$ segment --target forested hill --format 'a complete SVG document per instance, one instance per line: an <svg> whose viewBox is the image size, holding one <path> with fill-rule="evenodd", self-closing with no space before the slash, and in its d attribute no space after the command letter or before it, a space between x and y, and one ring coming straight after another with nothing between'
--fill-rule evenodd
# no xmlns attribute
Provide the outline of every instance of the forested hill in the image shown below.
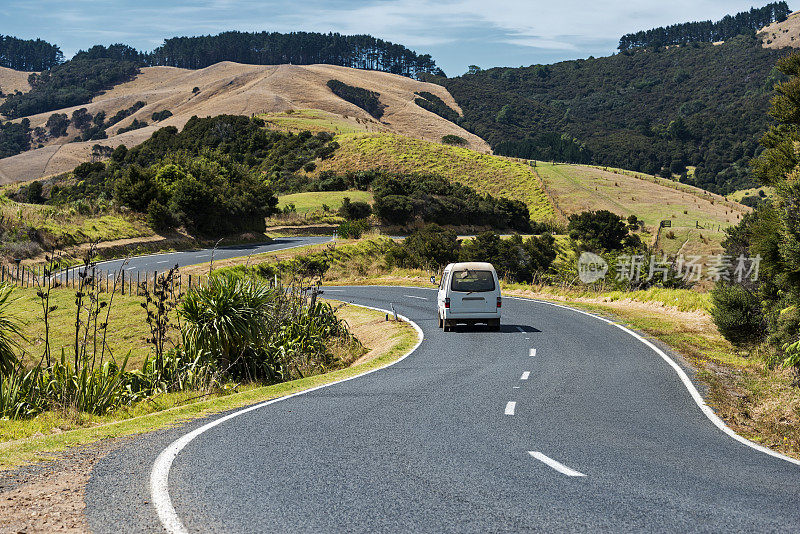
<svg viewBox="0 0 800 534"><path fill-rule="evenodd" d="M732 15L728 15L716 22L704 21L682 23L624 35L619 42L618 50L627 50L632 48L665 46L693 42L715 42L727 40L737 35L753 34L762 28L772 23L785 21L791 11L785 1L771 3L761 8L755 8Z"/></svg>
<svg viewBox="0 0 800 534"><path fill-rule="evenodd" d="M32 40L26 40L0 34L0 66L16 70L27 71L39 71L48 69L63 62L63 54L58 46L46 42L40 39Z"/></svg>
<svg viewBox="0 0 800 534"><path fill-rule="evenodd" d="M168 66L191 69L200 69L224 61L248 64L265 65L293 64L297 65L328 64L362 69L383 71L415 78L425 74L444 75L429 54L418 54L404 46L366 35L350 35L297 32L286 33L268 32L253 33L230 31L216 35L170 38L152 52L141 52L124 44L115 44L107 47L98 45L77 53L71 60L82 59L87 60L108 59L134 62L141 66ZM0 35L0 65L17 70L40 71L55 67L63 62L63 56L58 48L43 41L26 41Z"/></svg>
<svg viewBox="0 0 800 534"><path fill-rule="evenodd" d="M417 78L421 74L443 74L429 54L419 55L406 47L366 35L348 35L299 32L283 33L269 32L251 33L231 31L212 36L188 37L177 37L165 40L164 44L145 56L148 65L160 65L194 69L203 68L222 61L266 65L291 63L300 65L317 64L329 64L355 68L384 71Z"/></svg>
<svg viewBox="0 0 800 534"><path fill-rule="evenodd" d="M762 48L755 36L738 36L719 46L703 43L625 52L609 57L518 68L494 68L450 79L438 78L458 102L465 115L459 124L488 141L496 151L507 155L562 160L569 159L553 153L565 145L567 154L592 160L600 164L652 173L685 173L685 166L697 166L695 175L682 178L708 190L722 193L753 184L747 163L759 150L758 139L767 128L767 110L774 83L780 79L773 66L787 51ZM551 146L554 138L559 146ZM576 142L564 143L574 137Z"/></svg>

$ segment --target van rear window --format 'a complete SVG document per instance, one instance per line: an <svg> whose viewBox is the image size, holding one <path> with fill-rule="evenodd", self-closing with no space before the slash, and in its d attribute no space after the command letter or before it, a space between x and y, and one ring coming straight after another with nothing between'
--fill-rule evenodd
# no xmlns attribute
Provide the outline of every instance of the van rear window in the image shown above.
<svg viewBox="0 0 800 534"><path fill-rule="evenodd" d="M493 274L491 271L473 270L465 270L463 271L454 271L452 275L451 290L459 292L483 292L494 291L495 285Z"/></svg>

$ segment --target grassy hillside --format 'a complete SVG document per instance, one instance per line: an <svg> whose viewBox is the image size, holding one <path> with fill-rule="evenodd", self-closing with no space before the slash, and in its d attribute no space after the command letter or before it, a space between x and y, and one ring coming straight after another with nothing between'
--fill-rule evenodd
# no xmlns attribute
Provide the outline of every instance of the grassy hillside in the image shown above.
<svg viewBox="0 0 800 534"><path fill-rule="evenodd" d="M522 201L528 205L533 220L541 221L554 219L555 212L543 189L532 167L525 163L479 153L469 149L438 144L390 134L346 134L337 136L336 141L341 145L333 157L323 162L318 169L341 172L378 169L396 172L415 173L435 173L472 188L480 192Z"/></svg>
<svg viewBox="0 0 800 534"><path fill-rule="evenodd" d="M345 197L349 198L352 202L361 201L370 203L374 202L372 193L364 191L325 191L323 192L308 192L298 193L280 196L279 199L278 209L284 209L288 204L293 204L297 213L302 215L317 211L323 211L323 205L327 205L331 211L335 211L339 209Z"/></svg>
<svg viewBox="0 0 800 534"><path fill-rule="evenodd" d="M143 218L130 213L123 213L108 207L71 205L55 206L22 203L11 200L4 196L0 196L0 215L2 219L3 234L0 240L0 256L24 259L34 257L41 253L44 247L49 248L54 246L65 247L96 241L102 242L155 236L155 232L144 222Z"/></svg>
<svg viewBox="0 0 800 534"><path fill-rule="evenodd" d="M548 192L562 211L568 214L589 210L605 209L626 216L633 214L651 226L657 226L661 220L670 220L673 226L692 226L715 227L735 224L747 208L709 198L702 198L690 192L634 176L618 174L589 166L552 164L539 162L536 169L543 181Z"/></svg>
<svg viewBox="0 0 800 534"><path fill-rule="evenodd" d="M725 236L724 229L738 222L749 209L721 197L703 192L686 185L643 174L618 170L610 171L590 166L552 164L539 162L536 169L541 177L547 192L561 214L565 216L583 211L605 209L626 217L633 214L644 221L652 234L656 234L660 221L669 220L672 226L662 231L657 243L659 251L671 255L711 255L721 252L721 243Z"/></svg>

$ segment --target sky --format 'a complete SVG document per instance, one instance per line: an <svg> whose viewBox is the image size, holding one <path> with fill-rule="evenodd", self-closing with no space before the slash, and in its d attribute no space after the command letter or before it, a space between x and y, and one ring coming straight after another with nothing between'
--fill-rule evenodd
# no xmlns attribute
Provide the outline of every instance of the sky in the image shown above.
<svg viewBox="0 0 800 534"><path fill-rule="evenodd" d="M39 38L60 46L66 57L95 44L125 43L144 51L151 51L169 37L214 34L228 30L255 31L307 31L367 34L404 45L418 52L431 54L439 66L450 76L462 74L472 64L485 68L496 66L524 66L570 59L605 56L614 53L620 36L626 33L692 20L718 20L725 15L765 5L772 0L741 1L731 0L610 1L540 0L369 0L365 1L275 0L66 0L0 0L0 33L26 39Z"/></svg>

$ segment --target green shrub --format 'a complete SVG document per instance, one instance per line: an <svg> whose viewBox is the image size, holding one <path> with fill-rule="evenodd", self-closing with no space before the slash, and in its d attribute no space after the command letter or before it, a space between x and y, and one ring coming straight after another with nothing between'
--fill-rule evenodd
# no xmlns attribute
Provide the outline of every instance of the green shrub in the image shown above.
<svg viewBox="0 0 800 534"><path fill-rule="evenodd" d="M0 376L8 376L13 372L18 363L17 352L19 349L19 344L18 340L22 338L22 334L20 325L18 321L11 313L10 307L12 302L11 298L14 288L9 283L3 283L0 287Z"/></svg>
<svg viewBox="0 0 800 534"><path fill-rule="evenodd" d="M548 233L538 236L533 236L523 240L521 236L516 234L506 239L501 239L499 235L492 232L485 232L470 240L465 241L461 248L459 256L460 261L483 261L493 263L500 277L517 282L532 282L537 273L544 273L550 270L551 266L557 255L555 247L555 239Z"/></svg>
<svg viewBox="0 0 800 534"><path fill-rule="evenodd" d="M173 227L174 225L174 218L169 209L157 200L153 199L148 205L147 210L147 224L156 231L163 231Z"/></svg>
<svg viewBox="0 0 800 534"><path fill-rule="evenodd" d="M623 248L623 240L628 234L628 228L621 217L607 210L599 210L597 211L587 211L569 216L568 230L570 238L578 242L585 250L602 251L619 250Z"/></svg>
<svg viewBox="0 0 800 534"><path fill-rule="evenodd" d="M435 224L430 224L408 236L401 245L406 254L393 254L391 258L393 262L411 267L438 269L458 259L460 245L455 232L449 229L445 229Z"/></svg>
<svg viewBox="0 0 800 534"><path fill-rule="evenodd" d="M191 289L186 295L180 313L184 320L182 334L187 351L191 354L208 353L213 359L218 359L224 371L246 352L257 349L270 332L271 317L276 299L276 290L270 289L268 285L255 279L239 278L227 272L210 278L206 285Z"/></svg>
<svg viewBox="0 0 800 534"><path fill-rule="evenodd" d="M721 334L734 345L741 346L756 343L763 337L766 325L759 300L757 296L739 285L717 284L711 293L713 305L711 312L713 320Z"/></svg>
<svg viewBox="0 0 800 534"><path fill-rule="evenodd" d="M372 208L367 202L361 201L351 202L350 197L344 197L342 204L338 211L339 215L343 217L349 221L353 221L368 218L372 213Z"/></svg>
<svg viewBox="0 0 800 534"><path fill-rule="evenodd" d="M441 138L442 143L450 145L461 146L466 146L468 143L468 141L462 137L452 134L448 134Z"/></svg>
<svg viewBox="0 0 800 534"><path fill-rule="evenodd" d="M327 85L335 95L359 107L364 110L376 119L380 119L384 112L385 107L379 100L379 93L362 88L348 85L338 80L332 79L327 82Z"/></svg>
<svg viewBox="0 0 800 534"><path fill-rule="evenodd" d="M362 219L361 220L351 221L346 221L337 227L337 235L341 238L359 239L369 228L369 224L366 220Z"/></svg>

